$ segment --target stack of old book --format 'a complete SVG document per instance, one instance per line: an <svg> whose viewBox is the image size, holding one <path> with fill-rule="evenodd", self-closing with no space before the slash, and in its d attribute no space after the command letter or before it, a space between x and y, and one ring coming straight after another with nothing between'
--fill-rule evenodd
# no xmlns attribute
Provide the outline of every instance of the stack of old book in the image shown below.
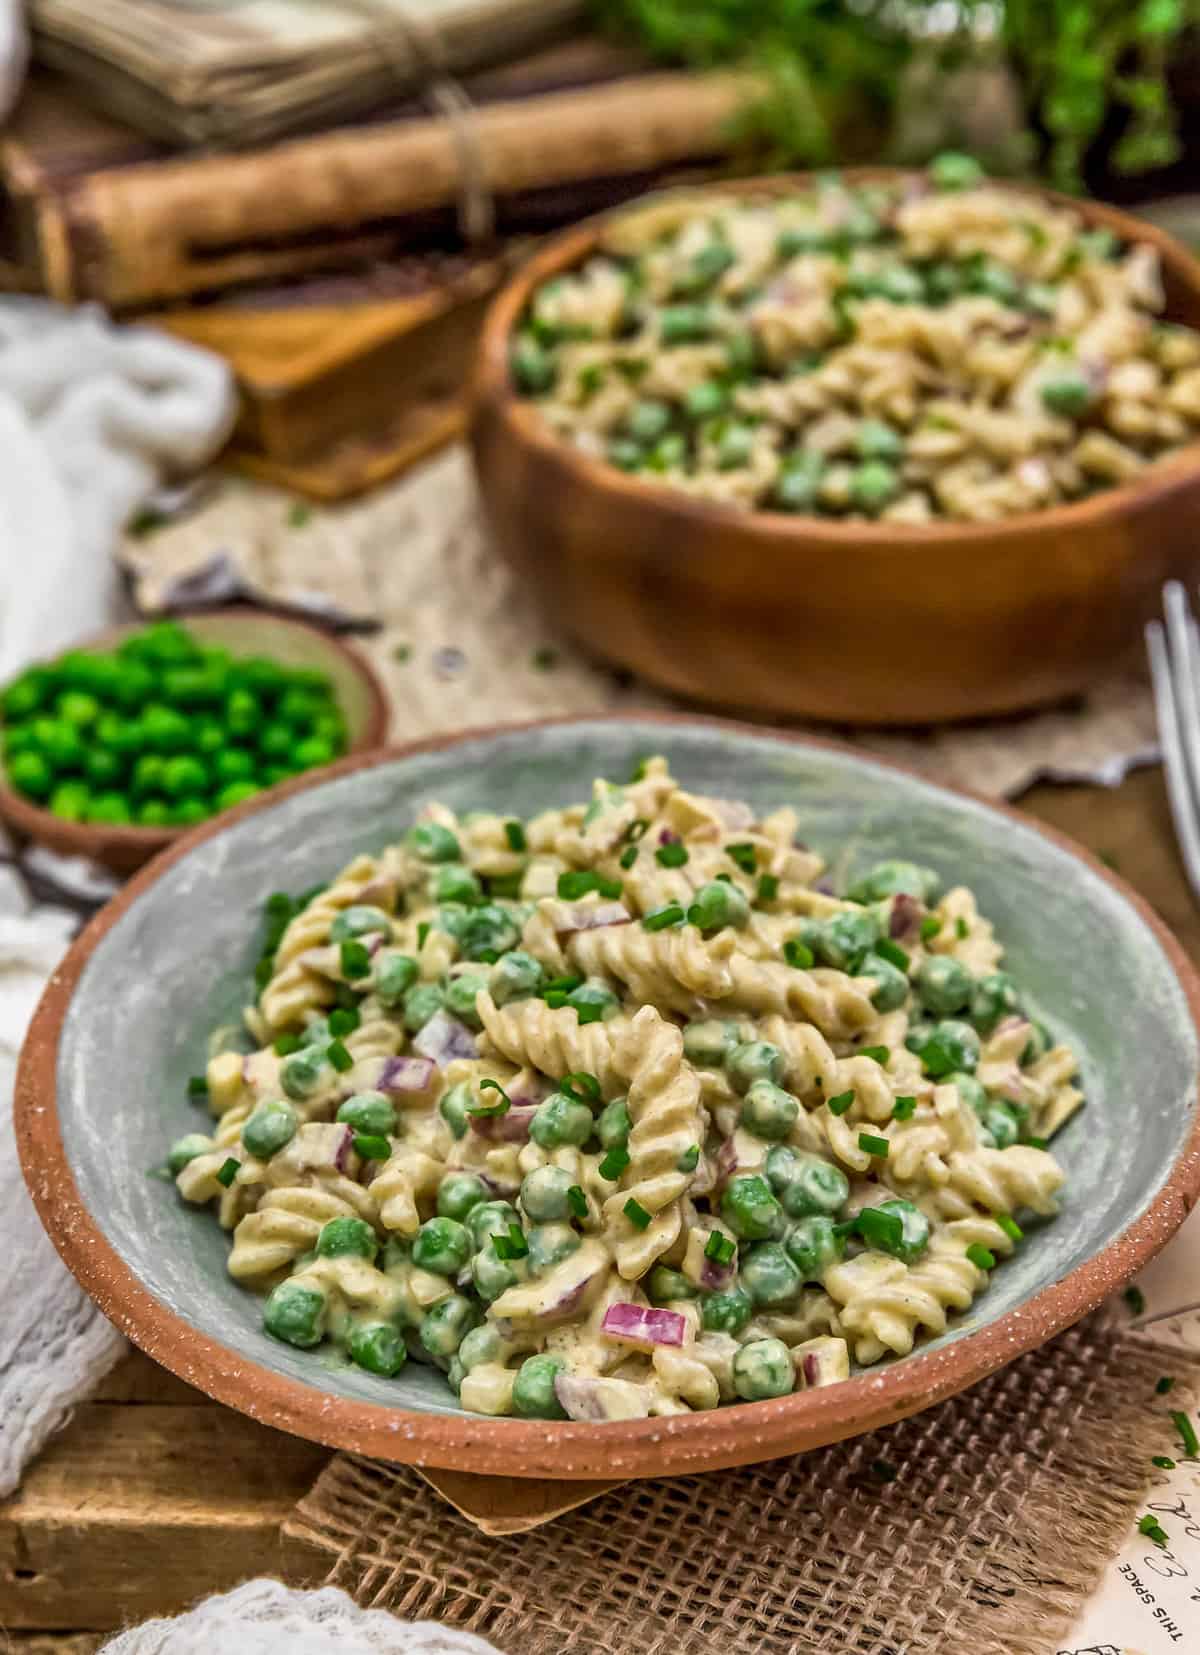
<svg viewBox="0 0 1200 1655"><path fill-rule="evenodd" d="M479 310L496 281L532 237L692 169L709 170L725 152L728 121L747 93L741 77L664 71L586 33L578 0L187 0L32 0L38 72L0 145L0 276L9 287L40 290L65 301L96 300L117 312L145 314L228 355L242 382L245 415L235 443L243 463L319 495L338 495L374 482L453 432L461 418L461 387Z"/></svg>

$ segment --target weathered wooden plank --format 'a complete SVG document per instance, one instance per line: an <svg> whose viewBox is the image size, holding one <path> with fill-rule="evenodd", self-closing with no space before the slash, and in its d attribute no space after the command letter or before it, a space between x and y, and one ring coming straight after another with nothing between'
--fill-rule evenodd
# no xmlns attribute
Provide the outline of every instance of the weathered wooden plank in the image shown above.
<svg viewBox="0 0 1200 1655"><path fill-rule="evenodd" d="M30 1470L21 1491L0 1507L0 1627L103 1630L154 1614L174 1612L198 1596L228 1588L257 1573L281 1571L280 1524L326 1463L330 1451L269 1429L229 1411L207 1405L94 1403L83 1406Z"/></svg>

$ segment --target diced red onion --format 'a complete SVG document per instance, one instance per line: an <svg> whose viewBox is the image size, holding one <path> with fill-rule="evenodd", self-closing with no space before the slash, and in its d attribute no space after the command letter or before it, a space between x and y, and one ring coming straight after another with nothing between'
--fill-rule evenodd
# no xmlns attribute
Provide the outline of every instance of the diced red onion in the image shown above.
<svg viewBox="0 0 1200 1655"><path fill-rule="evenodd" d="M578 1308L589 1285L594 1279L594 1273L584 1278L549 1304L537 1319L542 1322L559 1319L574 1313Z"/></svg>
<svg viewBox="0 0 1200 1655"><path fill-rule="evenodd" d="M891 906L888 929L890 937L894 940L911 936L918 928L925 911L923 904L909 893L898 893L894 898Z"/></svg>
<svg viewBox="0 0 1200 1655"><path fill-rule="evenodd" d="M436 1071L436 1064L428 1057L394 1056L387 1059L377 1082L377 1089L388 1094L407 1094L424 1092L432 1084Z"/></svg>
<svg viewBox="0 0 1200 1655"><path fill-rule="evenodd" d="M557 935L570 935L580 931L609 926L630 923L632 917L622 904L614 901L591 904L581 903L562 907L554 923Z"/></svg>
<svg viewBox="0 0 1200 1655"><path fill-rule="evenodd" d="M812 890L824 895L832 896L834 892L832 881L825 875L813 882Z"/></svg>
<svg viewBox="0 0 1200 1655"><path fill-rule="evenodd" d="M1032 1027L1028 1020L1019 1015L1010 1015L1001 1020L993 1032L993 1038L1003 1035L1011 1035L1020 1027L1032 1033Z"/></svg>
<svg viewBox="0 0 1200 1655"><path fill-rule="evenodd" d="M716 1185L724 1185L737 1169L738 1163L738 1158L736 1146L732 1137L728 1137L722 1143L716 1157Z"/></svg>
<svg viewBox="0 0 1200 1655"><path fill-rule="evenodd" d="M660 845L665 845L671 843L681 843L681 837L678 833L667 827L660 829L659 838Z"/></svg>
<svg viewBox="0 0 1200 1655"><path fill-rule="evenodd" d="M706 1289L712 1291L723 1291L731 1285L736 1269L736 1256L727 1264L723 1264L704 1255L701 1271L701 1285Z"/></svg>
<svg viewBox="0 0 1200 1655"><path fill-rule="evenodd" d="M635 1415L625 1408L618 1417L610 1413L604 1404L605 1387L622 1382L559 1373L555 1379L556 1398L570 1419L583 1422L602 1422L614 1418L645 1417L648 1413L648 1404Z"/></svg>
<svg viewBox="0 0 1200 1655"><path fill-rule="evenodd" d="M716 1172L711 1162L707 1156L701 1154L691 1180L688 1193L694 1197L708 1194L716 1185Z"/></svg>
<svg viewBox="0 0 1200 1655"><path fill-rule="evenodd" d="M480 1137L493 1142L523 1142L529 1139L531 1121L537 1110L538 1104L514 1104L504 1114L491 1116L474 1116L470 1118L471 1129Z"/></svg>
<svg viewBox="0 0 1200 1655"><path fill-rule="evenodd" d="M497 1178L493 1173L483 1170L477 1170L476 1175L492 1196L499 1199L510 1199L518 1193L521 1183L514 1183Z"/></svg>
<svg viewBox="0 0 1200 1655"><path fill-rule="evenodd" d="M296 1140L296 1161L302 1167L317 1167L332 1166L335 1170L345 1171L352 1148L354 1133L349 1124L334 1122L307 1125Z"/></svg>
<svg viewBox="0 0 1200 1655"><path fill-rule="evenodd" d="M815 1387L819 1385L821 1371L819 1358L815 1352L809 1352L803 1357L802 1366L803 1375L807 1385Z"/></svg>
<svg viewBox="0 0 1200 1655"><path fill-rule="evenodd" d="M435 1013L422 1028L412 1042L413 1050L442 1067L453 1059L470 1059L477 1056L477 1048L474 1036L468 1028L443 1009Z"/></svg>
<svg viewBox="0 0 1200 1655"><path fill-rule="evenodd" d="M660 1308L649 1308L626 1302L619 1302L608 1306L601 1325L601 1332L612 1338L636 1345L643 1349L661 1346L680 1347L684 1344L687 1322L682 1313Z"/></svg>

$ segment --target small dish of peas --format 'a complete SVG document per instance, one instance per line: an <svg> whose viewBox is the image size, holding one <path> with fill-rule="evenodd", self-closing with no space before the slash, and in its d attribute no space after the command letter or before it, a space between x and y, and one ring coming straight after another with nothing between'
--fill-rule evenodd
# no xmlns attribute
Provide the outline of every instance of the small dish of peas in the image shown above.
<svg viewBox="0 0 1200 1655"><path fill-rule="evenodd" d="M85 855L119 873L131 872L182 832L295 776L382 741L388 720L384 691L369 664L351 647L305 623L249 610L229 610L114 629L55 658L29 666L0 690L0 816L21 834L69 854Z"/></svg>

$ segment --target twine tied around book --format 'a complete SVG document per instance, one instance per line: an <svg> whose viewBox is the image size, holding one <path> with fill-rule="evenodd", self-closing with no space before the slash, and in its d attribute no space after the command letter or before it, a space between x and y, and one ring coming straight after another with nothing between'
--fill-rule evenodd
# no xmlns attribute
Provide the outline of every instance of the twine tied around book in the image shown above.
<svg viewBox="0 0 1200 1655"><path fill-rule="evenodd" d="M457 155L459 174L457 217L461 235L470 246L491 240L495 225L495 201L488 183L483 147L471 98L448 68L445 45L437 23L404 0L347 0L348 5L371 24L382 53L400 84L406 83L414 61L420 72L420 92L436 113L446 120ZM397 31L410 53L407 60L397 51Z"/></svg>

